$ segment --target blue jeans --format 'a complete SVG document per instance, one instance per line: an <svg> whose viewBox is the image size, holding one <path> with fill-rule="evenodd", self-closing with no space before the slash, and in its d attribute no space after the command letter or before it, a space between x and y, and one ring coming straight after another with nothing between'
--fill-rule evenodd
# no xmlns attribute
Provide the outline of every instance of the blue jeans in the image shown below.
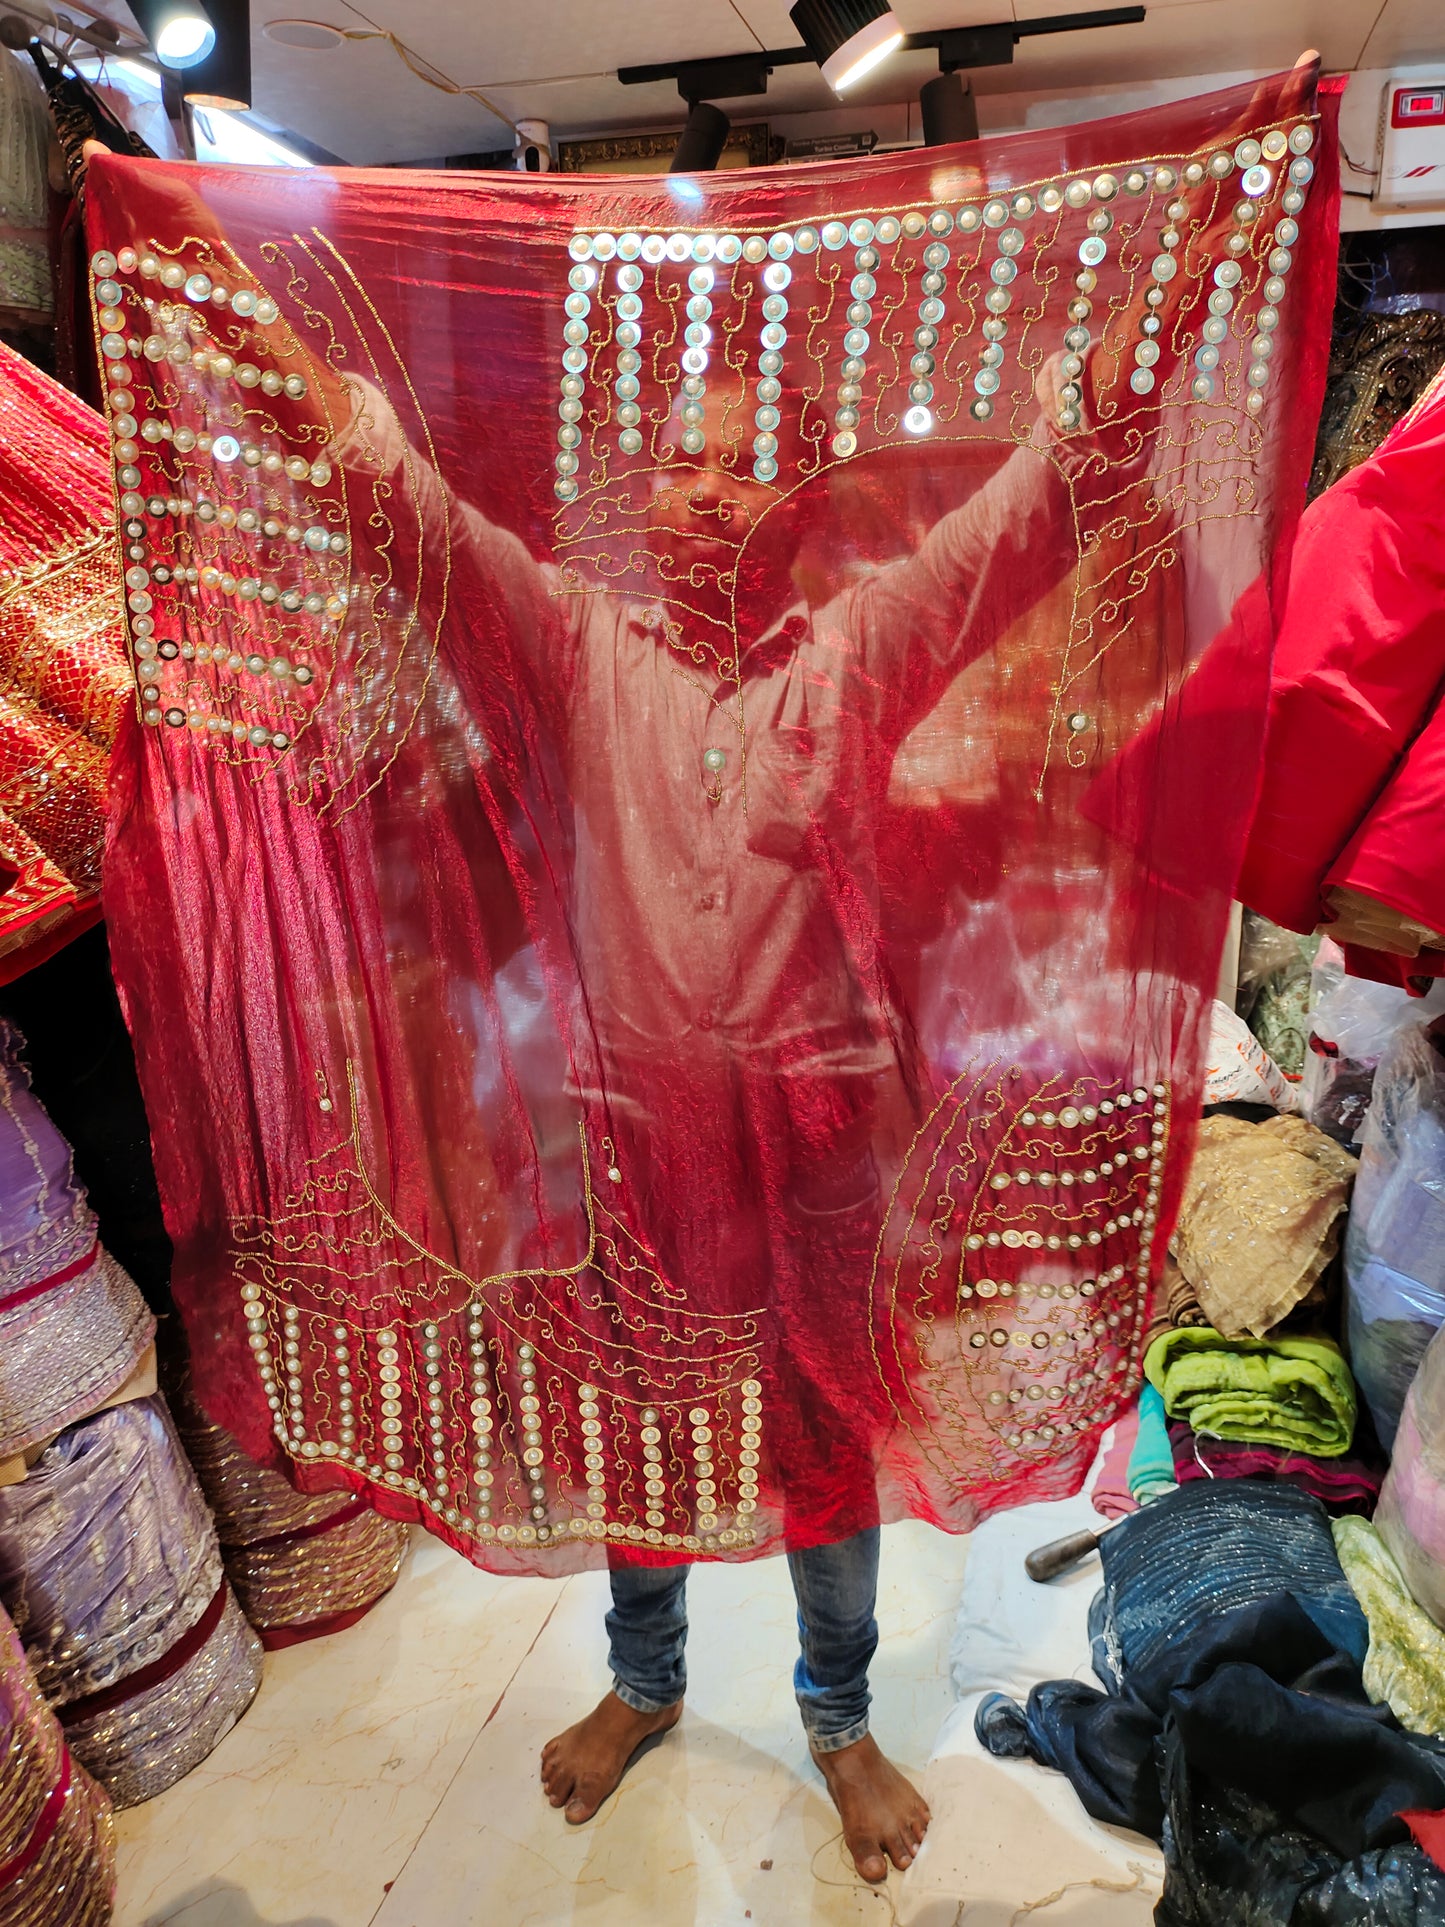
<svg viewBox="0 0 1445 1927"><path fill-rule="evenodd" d="M868 1733L868 1667L879 1641L875 1610L880 1534L875 1527L839 1543L787 1555L798 1609L800 1653L794 1675L795 1691L810 1746L818 1753L841 1750ZM610 1574L613 1604L606 1621L611 1644L609 1659L618 1698L638 1712L654 1713L683 1699L686 1687L685 1646L688 1627L685 1598L688 1566L634 1567L614 1568Z"/></svg>

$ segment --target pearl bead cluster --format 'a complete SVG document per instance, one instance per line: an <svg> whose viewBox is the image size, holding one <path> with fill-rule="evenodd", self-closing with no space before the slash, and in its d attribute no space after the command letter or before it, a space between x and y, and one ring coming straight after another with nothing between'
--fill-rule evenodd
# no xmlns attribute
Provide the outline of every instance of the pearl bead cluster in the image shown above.
<svg viewBox="0 0 1445 1927"><path fill-rule="evenodd" d="M856 454L880 251L905 238L924 241L921 294L901 426L909 435L932 433L937 351L946 310L950 234L997 230L997 253L990 262L971 415L982 423L994 414L1027 222L1038 212L1053 218L1066 209L1088 215L1066 330L1056 421L1065 433L1082 427L1082 376L1100 267L1108 260L1116 202L1224 182L1238 171L1241 200L1214 282L1211 318L1219 321L1232 310L1251 227L1277 180L1268 162L1288 158L1283 210L1291 218L1303 205L1314 130L1301 122L1199 160L1101 172L965 206L823 222L764 235L602 233L573 235L555 493L564 504L576 498L593 288L602 262L620 260L617 339L622 454L640 454L637 339L645 265L694 263L683 354L684 452L698 454L707 446L702 424L703 380L713 328L713 263L765 263L752 460L755 480L776 480L782 369L794 258L855 249L830 447L837 460ZM1167 286L1179 273L1176 255L1189 206L1183 199L1171 203L1153 260L1128 383L1135 394L1148 395L1156 385ZM1263 310L1249 355L1247 407L1258 413L1297 223L1288 217L1273 234ZM1207 324L1190 390L1197 401L1210 398L1220 338Z"/></svg>
<svg viewBox="0 0 1445 1927"><path fill-rule="evenodd" d="M159 637L154 590L203 591L281 612L339 621L349 605L343 584L290 583L183 557L156 556L147 548L148 523L167 519L290 544L319 561L345 558L349 544L341 530L199 496L145 491L140 459L146 446L209 457L218 474L233 462L263 477L322 488L332 480L331 464L222 433L174 425L162 415L143 415L127 356L170 363L274 397L305 398L306 378L269 369L158 331L133 335L125 333L125 288L115 276L134 274L180 296L195 309L227 309L239 319L267 327L280 318L273 298L246 288L232 291L199 270L188 273L180 264L125 248L98 251L91 259L103 356L107 365L110 416L126 545L126 590L143 721L190 728L209 737L281 751L292 745L289 727L230 716L166 698L159 678L166 661L217 666L262 679L264 689L305 689L315 677L311 666L286 654L239 650ZM163 301L156 312L166 327L182 319L187 330L205 327L198 316ZM188 612L193 620L219 621L220 611L199 605Z"/></svg>
<svg viewBox="0 0 1445 1927"><path fill-rule="evenodd" d="M867 354L872 343L873 300L877 292L875 273L881 258L874 244L876 229L874 221L862 217L851 224L847 236L855 245L854 272L849 288L850 299L843 313L847 326L842 339L843 357L834 416L834 433L831 444L833 454L843 460L856 453Z"/></svg>
<svg viewBox="0 0 1445 1927"><path fill-rule="evenodd" d="M586 1512L590 1520L604 1520L606 1516L606 1466L601 1409L598 1400L598 1387L585 1381L578 1388L579 1405L578 1409L584 1456L584 1473L587 1490ZM645 1410L642 1416L644 1428L655 1425L656 1414ZM648 1430L644 1429L642 1436L645 1442L649 1436Z"/></svg>
<svg viewBox="0 0 1445 1927"><path fill-rule="evenodd" d="M617 1409L618 1435L609 1449L600 1387L588 1379L576 1385L587 1499L560 1524L546 1486L547 1441L542 1370L533 1344L522 1340L511 1350L513 1446L525 1493L523 1521L505 1518L510 1503L499 1490L497 1362L478 1303L469 1307L464 1327L472 1504L467 1508L451 1467L457 1429L450 1418L448 1353L441 1323L427 1320L411 1338L392 1325L365 1336L346 1324L308 1321L294 1305L270 1299L264 1285L248 1278L239 1287L250 1347L282 1447L302 1460L340 1460L371 1481L408 1494L464 1536L522 1546L546 1545L559 1536L617 1539L691 1551L714 1551L752 1543L758 1498L762 1417L761 1382L746 1378L738 1387L741 1414L733 1524L724 1524L716 1440L720 1435L712 1407L696 1405L671 1417L652 1404L639 1409L645 1504L641 1522L608 1516L609 1451L618 1458L626 1416ZM667 1530L666 1434L671 1424L691 1450L696 1530ZM421 1464L414 1463L404 1402L410 1354ZM375 1463L359 1445L359 1408L368 1398L376 1432ZM315 1399L326 1371L333 1380L334 1396ZM279 1354L271 1334L279 1318Z"/></svg>
<svg viewBox="0 0 1445 1927"><path fill-rule="evenodd" d="M959 1283L959 1300L987 1313L1009 1302L1046 1312L1051 1301L1082 1302L1083 1328L1096 1340L1114 1334L1123 1351L1108 1368L1075 1374L1066 1385L1039 1382L988 1392L988 1406L1043 1404L1061 1407L1072 1392L1074 1400L1096 1398L1116 1378L1135 1369L1132 1353L1151 1265L1162 1188L1169 1110L1167 1086L1155 1083L1089 1102L1026 1106L1017 1117L1021 1130L1056 1134L1033 1142L1057 1160L1067 1154L1067 1134L1087 1133L1092 1144L1101 1130L1125 1119L1148 1138L1134 1143L1106 1142L1104 1152L1090 1148L1090 1164L1074 1177L1074 1185L1107 1182L1123 1171L1136 1202L1086 1233L1044 1235L1010 1226L1003 1231L971 1232L964 1241L966 1251L1021 1249L1063 1252L1101 1246L1109 1239L1137 1232L1137 1250L1078 1281L1051 1276L1011 1279L973 1274ZM1060 1364L1075 1342L1079 1325L984 1324L968 1333L970 1351L1003 1362L1005 1356L1034 1370ZM1021 1415L1035 1422L1019 1426L1019 1414L1010 1413L1002 1440L1011 1449L1043 1448L1087 1430L1108 1407L1072 1416L1057 1412ZM993 1174L989 1186L994 1195L1021 1191L1020 1202L1037 1197L1041 1206L1063 1195L1063 1168L1048 1170L1020 1162ZM1131 1276L1136 1286L1133 1314L1100 1302ZM1142 1194L1133 1190L1137 1174L1148 1173Z"/></svg>
<svg viewBox="0 0 1445 1927"><path fill-rule="evenodd" d="M690 271L682 369L681 445L686 453L699 454L706 444L702 427L712 329L714 269L703 263ZM636 377L628 379L624 407L632 412L627 416L619 409L618 421L635 421L639 416ZM635 445L628 440L625 427L618 445L626 452L637 452L642 445L639 433Z"/></svg>

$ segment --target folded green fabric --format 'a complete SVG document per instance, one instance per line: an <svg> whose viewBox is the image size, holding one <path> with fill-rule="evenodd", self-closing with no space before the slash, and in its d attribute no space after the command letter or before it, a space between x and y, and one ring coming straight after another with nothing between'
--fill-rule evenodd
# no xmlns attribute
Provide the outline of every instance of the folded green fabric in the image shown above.
<svg viewBox="0 0 1445 1927"><path fill-rule="evenodd" d="M1411 1597L1400 1569L1372 1523L1353 1515L1331 1522L1337 1553L1369 1625L1369 1646L1363 1669L1363 1683L1371 1701L1386 1703L1404 1727L1418 1734L1437 1735L1445 1731L1445 1634Z"/></svg>
<svg viewBox="0 0 1445 1927"><path fill-rule="evenodd" d="M1144 1362L1147 1378L1161 1394L1169 1417L1185 1419L1197 1432L1235 1441L1271 1445L1326 1459L1344 1454L1351 1445L1356 1415L1355 1385L1341 1351L1331 1341L1318 1337L1226 1338L1207 1327L1176 1327L1161 1334L1149 1348Z"/></svg>
<svg viewBox="0 0 1445 1927"><path fill-rule="evenodd" d="M1163 1401L1153 1384L1145 1384L1139 1399L1137 1436L1127 1467L1126 1480L1130 1495L1141 1506L1176 1486L1174 1459Z"/></svg>

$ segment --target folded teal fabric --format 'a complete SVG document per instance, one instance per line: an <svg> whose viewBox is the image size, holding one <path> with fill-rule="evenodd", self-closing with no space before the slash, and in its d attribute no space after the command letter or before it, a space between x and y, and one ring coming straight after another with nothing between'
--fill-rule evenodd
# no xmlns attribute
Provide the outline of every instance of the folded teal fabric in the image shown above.
<svg viewBox="0 0 1445 1927"><path fill-rule="evenodd" d="M1140 1394L1138 1430L1126 1473L1126 1480L1130 1494L1139 1505L1145 1504L1165 1491L1172 1490L1177 1482L1164 1402L1155 1386L1146 1382Z"/></svg>

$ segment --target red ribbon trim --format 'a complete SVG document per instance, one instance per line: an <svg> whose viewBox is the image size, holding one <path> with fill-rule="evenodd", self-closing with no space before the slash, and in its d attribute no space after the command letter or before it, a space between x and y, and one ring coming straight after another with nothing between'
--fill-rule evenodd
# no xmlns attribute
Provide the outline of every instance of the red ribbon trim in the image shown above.
<svg viewBox="0 0 1445 1927"><path fill-rule="evenodd" d="M317 1620L272 1626L260 1626L255 1629L265 1651L276 1651L346 1630L358 1623L379 1603L379 1598L357 1607L344 1610Z"/></svg>
<svg viewBox="0 0 1445 1927"><path fill-rule="evenodd" d="M20 1306L59 1287L81 1275L95 1263L100 1251L98 1239L88 1253L57 1272L0 1300L0 1315Z"/></svg>
<svg viewBox="0 0 1445 1927"><path fill-rule="evenodd" d="M64 1727L109 1711L172 1677L202 1648L218 1626L227 1601L228 1587L224 1579L202 1616L188 1632L154 1662L108 1687L58 1708L58 1718Z"/></svg>
<svg viewBox="0 0 1445 1927"><path fill-rule="evenodd" d="M306 1525L258 1539L228 1542L229 1547L238 1552L248 1552L282 1547L311 1539L349 1522L372 1509L363 1497L358 1497L334 1514Z"/></svg>
<svg viewBox="0 0 1445 1927"><path fill-rule="evenodd" d="M0 1890L11 1885L23 1876L39 1857L53 1836L70 1793L72 1781L72 1762L68 1749L62 1747L59 1777L35 1821L29 1839L21 1851L0 1867Z"/></svg>

